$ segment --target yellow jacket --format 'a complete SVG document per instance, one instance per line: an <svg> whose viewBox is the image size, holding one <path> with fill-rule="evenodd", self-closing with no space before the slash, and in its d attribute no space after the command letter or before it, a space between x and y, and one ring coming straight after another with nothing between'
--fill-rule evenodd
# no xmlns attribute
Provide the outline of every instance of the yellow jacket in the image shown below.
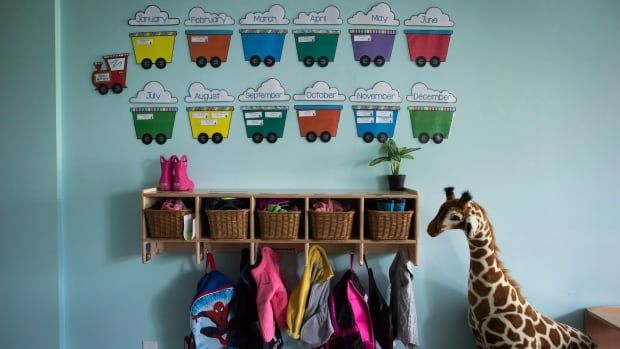
<svg viewBox="0 0 620 349"><path fill-rule="evenodd" d="M287 331L290 336L295 339L299 339L305 310L310 289L312 284L322 282L331 278L334 274L324 249L317 245L312 245L309 250L308 259L308 263L305 268L298 286L292 291L289 299L286 317ZM313 268L315 271L313 274Z"/></svg>

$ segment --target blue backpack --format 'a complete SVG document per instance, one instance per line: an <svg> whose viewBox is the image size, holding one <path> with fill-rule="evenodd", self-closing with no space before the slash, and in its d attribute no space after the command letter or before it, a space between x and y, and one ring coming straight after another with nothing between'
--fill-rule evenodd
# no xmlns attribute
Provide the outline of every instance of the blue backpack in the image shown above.
<svg viewBox="0 0 620 349"><path fill-rule="evenodd" d="M191 336L184 339L190 348L203 349L229 348L231 336L230 324L231 314L229 310L231 301L234 293L234 287L231 281L222 273L216 270L215 262L212 253L207 253L206 257L205 274L199 281L197 287L196 292L190 308L190 320Z"/></svg>

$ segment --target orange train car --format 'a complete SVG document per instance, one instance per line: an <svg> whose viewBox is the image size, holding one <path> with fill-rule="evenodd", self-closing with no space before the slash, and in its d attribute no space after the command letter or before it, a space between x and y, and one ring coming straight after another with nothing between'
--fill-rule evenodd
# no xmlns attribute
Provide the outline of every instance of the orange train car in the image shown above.
<svg viewBox="0 0 620 349"><path fill-rule="evenodd" d="M190 56L192 62L195 62L198 67L205 67L209 62L213 68L219 67L222 62L226 62L233 30L186 30L185 32L187 37Z"/></svg>
<svg viewBox="0 0 620 349"><path fill-rule="evenodd" d="M342 105L295 105L294 107L297 113L301 136L306 138L307 142L315 142L318 136L323 142L329 142L331 138L336 136L342 107Z"/></svg>

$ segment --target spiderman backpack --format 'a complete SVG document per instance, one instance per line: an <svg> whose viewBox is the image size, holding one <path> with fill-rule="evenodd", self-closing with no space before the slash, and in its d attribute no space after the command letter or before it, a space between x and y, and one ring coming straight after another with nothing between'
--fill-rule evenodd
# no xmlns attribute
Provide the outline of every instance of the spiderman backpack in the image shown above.
<svg viewBox="0 0 620 349"><path fill-rule="evenodd" d="M215 262L212 253L207 253L206 258L205 275L199 280L196 292L190 308L190 321L191 335L185 338L185 343L192 349L206 349L229 348L230 340L230 327L229 323L231 316L229 311L230 305L234 292L234 287L231 281L222 273L216 270ZM210 271L206 270L210 267Z"/></svg>

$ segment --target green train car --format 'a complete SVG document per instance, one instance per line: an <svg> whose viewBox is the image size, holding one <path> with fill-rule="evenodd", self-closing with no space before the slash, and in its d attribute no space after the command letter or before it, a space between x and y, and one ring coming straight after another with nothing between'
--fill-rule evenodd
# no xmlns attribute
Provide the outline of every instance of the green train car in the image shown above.
<svg viewBox="0 0 620 349"><path fill-rule="evenodd" d="M417 106L412 106L408 108L410 114L413 137L418 139L420 143L426 144L432 137L434 143L439 144L449 137L453 116L456 108L452 107Z"/></svg>

